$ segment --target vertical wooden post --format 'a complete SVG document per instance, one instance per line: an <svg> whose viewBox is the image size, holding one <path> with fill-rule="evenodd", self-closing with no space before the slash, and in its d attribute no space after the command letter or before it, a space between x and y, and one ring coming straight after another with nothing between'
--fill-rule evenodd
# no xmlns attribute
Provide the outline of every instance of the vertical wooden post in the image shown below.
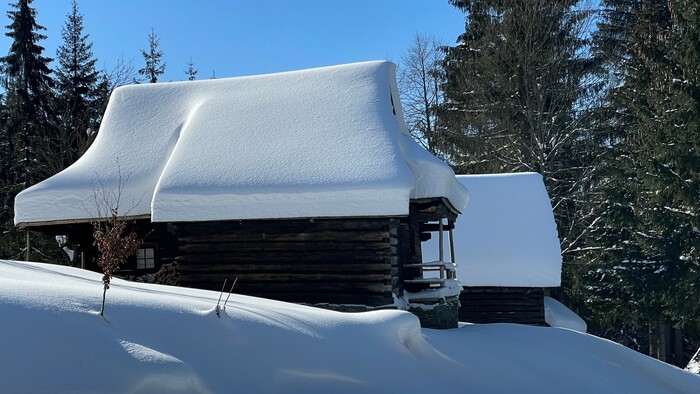
<svg viewBox="0 0 700 394"><path fill-rule="evenodd" d="M443 250L444 244L444 237L443 222L442 217L439 222L439 259L441 263L444 263L444 254ZM440 277L441 279L445 279L445 268L443 264L440 268Z"/></svg>
<svg viewBox="0 0 700 394"><path fill-rule="evenodd" d="M454 246L454 243L453 228L449 228L449 239L450 253L451 263L456 265ZM455 271L451 271L450 279L455 279L456 277L456 273ZM450 223L448 220L448 224Z"/></svg>
<svg viewBox="0 0 700 394"><path fill-rule="evenodd" d="M25 256L25 261L29 262L30 260L31 254L31 250L30 237L29 230L26 230L26 237Z"/></svg>

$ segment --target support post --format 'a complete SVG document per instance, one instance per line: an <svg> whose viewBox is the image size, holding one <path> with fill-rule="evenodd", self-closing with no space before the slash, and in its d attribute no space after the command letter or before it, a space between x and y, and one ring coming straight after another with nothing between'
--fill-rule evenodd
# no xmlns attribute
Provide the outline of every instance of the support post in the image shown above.
<svg viewBox="0 0 700 394"><path fill-rule="evenodd" d="M443 250L444 244L444 235L443 222L442 217L439 222L439 259L441 263L444 263L444 254ZM445 268L443 264L440 268L440 277L441 279L445 279Z"/></svg>
<svg viewBox="0 0 700 394"><path fill-rule="evenodd" d="M455 255L454 244L453 227L455 226L450 226L449 233L449 242L451 263L456 265ZM453 270L451 274L451 279L455 279L456 275L456 274Z"/></svg>
<svg viewBox="0 0 700 394"><path fill-rule="evenodd" d="M29 262L30 261L31 253L31 247L29 230L26 230L26 237L25 256L25 261Z"/></svg>

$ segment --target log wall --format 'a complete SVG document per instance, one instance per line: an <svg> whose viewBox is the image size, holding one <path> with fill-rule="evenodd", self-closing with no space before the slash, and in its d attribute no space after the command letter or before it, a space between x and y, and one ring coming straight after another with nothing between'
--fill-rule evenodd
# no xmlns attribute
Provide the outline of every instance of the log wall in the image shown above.
<svg viewBox="0 0 700 394"><path fill-rule="evenodd" d="M544 290L540 288L506 287L465 287L460 296L459 320L464 322L479 323L514 323L536 325L545 325L544 312Z"/></svg>
<svg viewBox="0 0 700 394"><path fill-rule="evenodd" d="M178 261L180 273L179 285L220 291L225 278L230 281L238 277L234 293L313 305L332 304L361 305L376 307L393 304L392 292L398 292L401 254L399 236L400 220L395 218L372 218L368 219L333 219L189 223L177 223L170 226L179 239Z"/></svg>

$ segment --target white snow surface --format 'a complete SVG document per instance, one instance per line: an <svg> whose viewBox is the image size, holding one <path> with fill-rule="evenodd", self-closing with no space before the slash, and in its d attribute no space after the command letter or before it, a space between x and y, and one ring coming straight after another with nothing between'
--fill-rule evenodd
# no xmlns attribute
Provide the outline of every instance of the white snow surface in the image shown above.
<svg viewBox="0 0 700 394"><path fill-rule="evenodd" d="M455 258L457 265L457 278L465 286L560 287L562 260L557 230L550 201L540 173L515 173L510 174L458 175L457 180L469 190L469 204L457 220L453 231L455 239ZM423 261L439 260L439 245L437 233L429 241L422 245ZM444 248L445 259L449 260L449 244L445 235Z"/></svg>
<svg viewBox="0 0 700 394"><path fill-rule="evenodd" d="M188 221L309 217L379 216L407 215L409 198L446 197L458 211L467 204L467 192L455 179L452 170L413 141L406 128L396 86L395 65L385 61L375 61L266 75L223 79L125 86L115 90L111 97L97 138L83 157L64 171L20 193L16 198L15 223L48 222L58 220L92 218L94 186L112 191L119 185L119 170L124 184L120 209L131 209L129 215L151 215L152 221Z"/></svg>
<svg viewBox="0 0 700 394"><path fill-rule="evenodd" d="M387 310L353 314L336 312L233 294L220 318L213 312L219 296L218 292L128 282L116 279L108 292L104 319L98 313L102 291L99 274L70 267L0 260L0 314L3 323L0 338L0 375L3 393L226 393L235 392L336 393L441 392L522 393L700 393L700 377L628 349L615 343L572 330L507 324L476 325L462 324L457 329L443 330L420 329L417 317L405 311Z"/></svg>
<svg viewBox="0 0 700 394"><path fill-rule="evenodd" d="M585 333L587 330L587 325L585 321L574 312L558 301L548 296L544 296L545 322L552 327L565 328Z"/></svg>

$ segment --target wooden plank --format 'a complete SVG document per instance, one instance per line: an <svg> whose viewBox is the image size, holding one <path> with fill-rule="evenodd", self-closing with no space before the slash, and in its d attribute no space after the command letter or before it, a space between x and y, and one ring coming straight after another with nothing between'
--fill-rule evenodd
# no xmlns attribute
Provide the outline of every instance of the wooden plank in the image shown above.
<svg viewBox="0 0 700 394"><path fill-rule="evenodd" d="M360 262L358 263L319 263L315 264L305 263L277 264L245 263L247 264L181 264L180 271L184 273L195 273L224 271L233 271L246 273L257 272L288 272L292 273L299 272L360 272L367 273L379 271L388 271L391 267L385 263L376 263L368 264Z"/></svg>
<svg viewBox="0 0 700 394"><path fill-rule="evenodd" d="M313 251L308 251L303 253L297 252L280 252L272 253L256 253L206 254L202 253L198 254L179 255L177 259L185 264L196 263L208 263L215 264L226 263L230 264L243 263L255 263L257 262L265 264L274 263L293 263L297 262L301 263L322 262L332 264L336 262L341 263L350 263L354 262L371 263L389 262L389 256L384 256L378 253L366 252L350 252L344 253L341 251L332 254Z"/></svg>
<svg viewBox="0 0 700 394"><path fill-rule="evenodd" d="M93 217L91 218L69 219L48 221L26 222L16 223L17 228L35 227L50 226L54 226L72 224L82 224L86 223L89 224L96 221L104 221L109 218L99 218ZM150 220L150 214L143 215L137 215L125 216L122 218L126 221L147 220L151 221Z"/></svg>
<svg viewBox="0 0 700 394"><path fill-rule="evenodd" d="M331 294L315 293L266 293L256 293L255 296L258 297L289 302L308 304L321 307L328 306L328 304L341 305L363 305L373 307L388 306L393 305L392 292L361 294L349 294L335 293Z"/></svg>
<svg viewBox="0 0 700 394"><path fill-rule="evenodd" d="M310 251L308 250L333 252L336 251L364 251L389 252L390 246L388 242L290 242L260 241L255 243L251 242L227 242L205 243L188 243L180 245L179 249L181 254L193 254L202 252L206 253L219 252L273 251Z"/></svg>
<svg viewBox="0 0 700 394"><path fill-rule="evenodd" d="M198 282L209 281L222 281L226 278L238 277L239 281L248 283L279 282L289 283L294 282L306 282L313 287L313 282L341 282L345 283L366 282L390 282L390 275L386 274L364 274L325 273L315 273L311 272L305 273L244 273L243 272L228 272L197 274L181 272L181 280L186 281Z"/></svg>
<svg viewBox="0 0 700 394"><path fill-rule="evenodd" d="M179 235L183 236L198 235L210 235L224 233L247 231L255 233L265 232L270 234L291 233L300 231L314 233L327 230L338 231L355 230L353 231L388 230L390 218L345 218L339 219L287 220L261 220L239 221L203 222L195 223L176 223Z"/></svg>
<svg viewBox="0 0 700 394"><path fill-rule="evenodd" d="M320 282L311 284L307 283L280 283L272 286L268 283L254 283L236 282L237 293L255 295L253 294L276 292L308 292L312 289L314 293L322 293L327 292L331 294L346 292L366 293L369 292L379 293L384 292L391 292L391 285L372 283L322 283ZM193 287L210 289L215 290L220 290L223 282L223 278L219 281L206 281L200 282L187 280L183 277L180 282L184 287Z"/></svg>
<svg viewBox="0 0 700 394"><path fill-rule="evenodd" d="M197 243L224 242L257 242L261 241L270 242L329 242L341 240L345 242L382 242L389 239L388 231L369 231L365 232L349 231L339 231L327 230L316 232L301 231L295 232L277 232L267 231L263 232L235 231L232 230L222 234L209 234L182 236L179 237L184 244Z"/></svg>

